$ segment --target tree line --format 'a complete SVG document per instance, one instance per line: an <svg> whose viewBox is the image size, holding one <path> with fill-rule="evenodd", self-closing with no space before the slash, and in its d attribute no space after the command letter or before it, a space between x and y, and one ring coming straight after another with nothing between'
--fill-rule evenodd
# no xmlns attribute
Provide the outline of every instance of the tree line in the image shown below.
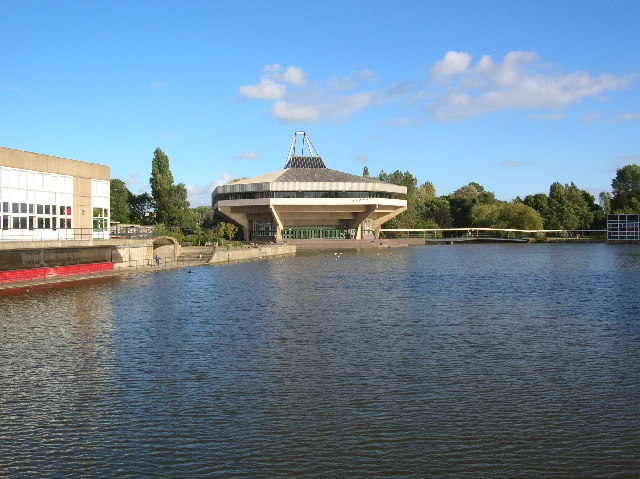
<svg viewBox="0 0 640 479"><path fill-rule="evenodd" d="M390 174L383 171L375 178L381 181L407 187L407 210L385 224L385 228L454 228L477 227L507 228L531 230L548 229L574 230L579 229L606 229L606 215L610 213L640 213L640 165L628 165L617 170L616 175L612 182L612 193L600 192L597 203L594 196L572 183L566 184L555 182L550 185L549 192L517 197L510 202L497 200L494 193L486 190L482 185L472 182L459 188L451 194L437 196L435 186L429 181L419 186L415 177L409 172L396 171ZM366 166L362 176L371 177Z"/></svg>
<svg viewBox="0 0 640 479"><path fill-rule="evenodd" d="M156 148L151 163L151 175L149 180L151 194L145 192L138 195L131 193L122 179L112 179L110 192L111 198L111 220L126 224L154 225L154 234L174 236L180 241L186 240L199 244L209 241L232 241L238 229L235 225L214 220L212 206L202 206L191 208L187 196L187 190L184 183L175 184L170 168L169 158L160 148Z"/></svg>
<svg viewBox="0 0 640 479"><path fill-rule="evenodd" d="M382 172L375 178L381 181L407 187L407 210L385 224L385 228L451 228L484 227L536 230L541 229L605 229L608 213L640 213L640 165L627 165L617 170L612 182L612 193L600 192L597 203L594 196L573 184L551 183L548 193L539 193L516 198L510 202L497 200L494 193L486 190L482 185L472 182L459 188L451 194L438 196L434 185L429 180L418 186L417 179L408 171ZM208 239L232 238L237 228L233 225L216 221L211 206L190 207L184 183L175 184L168 157L160 148L156 148L151 163L150 187L152 193L132 194L121 179L111 179L111 220L122 223L153 225L162 233L199 235ZM364 166L363 176L370 177L368 167Z"/></svg>

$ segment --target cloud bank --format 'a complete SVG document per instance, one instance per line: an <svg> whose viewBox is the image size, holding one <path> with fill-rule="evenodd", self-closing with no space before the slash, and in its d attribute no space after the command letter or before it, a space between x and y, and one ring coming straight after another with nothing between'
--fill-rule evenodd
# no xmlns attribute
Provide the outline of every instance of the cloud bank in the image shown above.
<svg viewBox="0 0 640 479"><path fill-rule="evenodd" d="M536 52L512 51L507 54L501 62L496 62L490 55L484 55L474 66L470 54L462 52L447 52L442 60L435 63L430 71L430 77L434 85L439 87L438 99L428 104L427 109L436 119L453 120L475 117L502 110L532 110L545 109L562 110L584 98L595 97L607 91L624 89L637 79L637 75L617 77L613 75L593 76L586 72L578 71L566 74L559 74L549 71L548 67L542 64Z"/></svg>
<svg viewBox="0 0 640 479"><path fill-rule="evenodd" d="M607 92L625 89L640 78L639 74L622 76L608 74L595 76L584 71L558 72L542 61L535 52L521 51L509 51L502 60L495 60L489 55L482 55L476 63L470 53L449 51L431 66L427 79L406 79L383 86L376 74L368 69L322 80L308 81L306 72L299 66L285 67L275 64L265 66L258 83L238 87L240 97L270 101L268 117L283 123L341 122L366 109L384 105L397 105L401 108L420 106L419 110L435 121L457 121L507 110L530 111L533 118L543 120L558 120L564 118L562 111L586 98L598 98ZM407 127L416 121L404 115L388 120L393 126ZM635 119L634 113L625 119Z"/></svg>

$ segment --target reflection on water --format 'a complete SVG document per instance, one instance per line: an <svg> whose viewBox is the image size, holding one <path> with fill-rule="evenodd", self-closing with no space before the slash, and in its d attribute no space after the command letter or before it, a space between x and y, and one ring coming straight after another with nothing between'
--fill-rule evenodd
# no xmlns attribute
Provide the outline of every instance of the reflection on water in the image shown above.
<svg viewBox="0 0 640 479"><path fill-rule="evenodd" d="M640 476L640 306L636 297L640 280L640 248L633 246L582 245L460 245L344 252L306 253L287 258L174 271L80 283L0 296L0 475L138 477L636 477Z"/></svg>

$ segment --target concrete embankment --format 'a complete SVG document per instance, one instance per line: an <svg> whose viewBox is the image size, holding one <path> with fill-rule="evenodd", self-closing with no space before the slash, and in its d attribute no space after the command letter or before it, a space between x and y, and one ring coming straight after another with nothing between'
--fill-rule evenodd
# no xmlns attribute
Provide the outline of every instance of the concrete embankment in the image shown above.
<svg viewBox="0 0 640 479"><path fill-rule="evenodd" d="M212 264L216 264L249 260L286 255L292 255L296 253L296 245L262 245L264 246L235 248L219 247L215 248L208 263Z"/></svg>

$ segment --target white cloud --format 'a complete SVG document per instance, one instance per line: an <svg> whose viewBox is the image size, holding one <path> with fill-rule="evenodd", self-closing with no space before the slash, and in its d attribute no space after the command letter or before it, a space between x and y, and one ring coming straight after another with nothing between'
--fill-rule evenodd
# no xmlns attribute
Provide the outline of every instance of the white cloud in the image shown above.
<svg viewBox="0 0 640 479"><path fill-rule="evenodd" d="M630 113L621 114L621 115L609 118L606 121L610 123L617 123L625 121L632 121L636 120L640 118L640 114L633 112L628 112Z"/></svg>
<svg viewBox="0 0 640 479"><path fill-rule="evenodd" d="M296 86L304 86L306 83L305 74L302 68L294 66L289 66L283 74L278 77L280 81Z"/></svg>
<svg viewBox="0 0 640 479"><path fill-rule="evenodd" d="M340 77L333 77L328 80L328 86L331 90L338 91L348 91L357 88L360 82L364 81L368 83L375 83L379 81L376 74L370 70L366 69L364 70L356 71L351 74Z"/></svg>
<svg viewBox="0 0 640 479"><path fill-rule="evenodd" d="M453 75L467 71L472 57L470 54L463 52L448 51L445 55L443 59L434 64L430 71L431 79L437 82L445 82Z"/></svg>
<svg viewBox="0 0 640 479"><path fill-rule="evenodd" d="M363 163L367 163L369 160L369 156L365 154L361 154L356 157L356 161Z"/></svg>
<svg viewBox="0 0 640 479"><path fill-rule="evenodd" d="M211 182L205 186L191 185L186 185L187 193L187 198L190 204L190 207L205 206L211 206L211 194L217 186L227 184L235 178L227 173L223 173L219 178Z"/></svg>
<svg viewBox="0 0 640 479"><path fill-rule="evenodd" d="M474 117L493 112L510 109L537 109L548 108L560 110L585 98L596 97L604 92L623 89L639 76L617 77L613 75L602 75L595 77L586 72L578 71L566 74L555 74L542 65L534 52L512 51L505 56L502 63L496 62L488 55L483 56L476 66L472 66L470 54L459 52L448 52L443 59L435 63L431 70L431 78L443 89L437 99L428 104L427 108L434 118L444 120L454 120Z"/></svg>
<svg viewBox="0 0 640 479"><path fill-rule="evenodd" d="M627 113L622 115L621 118L622 120L627 121L636 120L640 118L640 114L638 113L632 112L634 113Z"/></svg>
<svg viewBox="0 0 640 479"><path fill-rule="evenodd" d="M273 104L269 116L279 120L284 123L315 123L321 120L343 121L355 113L378 102L378 94L371 91L367 91L346 95L329 95L325 92L321 92L321 97L310 95L297 96L290 101L279 101Z"/></svg>
<svg viewBox="0 0 640 479"><path fill-rule="evenodd" d="M562 113L550 114L544 114L534 113L528 116L533 119L540 120L560 120L566 118L566 114Z"/></svg>
<svg viewBox="0 0 640 479"><path fill-rule="evenodd" d="M324 83L318 82L308 85L302 68L293 66L285 68L277 64L265 66L259 83L240 87L238 93L248 98L273 100L268 116L284 123L314 123L322 121L343 121L355 113L372 105L390 101L391 97L398 94L398 86L394 85L390 91L374 90L355 91L361 82L371 83L377 80L374 73L369 70L361 70L341 78L330 78ZM289 90L287 84L295 88Z"/></svg>
<svg viewBox="0 0 640 479"><path fill-rule="evenodd" d="M320 116L320 110L317 105L311 105L297 104L285 101L278 101L272 105L269 116L285 123L313 123L319 120Z"/></svg>
<svg viewBox="0 0 640 479"><path fill-rule="evenodd" d="M599 98L606 92L624 89L640 78L638 74L625 76L607 75L594 76L584 71L558 72L542 62L534 51L509 51L500 62L485 54L475 64L470 53L449 51L429 70L430 82L426 83L408 79L375 87L370 84L379 80L371 70L360 70L344 76L336 76L323 80L308 82L304 70L296 66L284 67L278 64L265 65L259 83L238 87L239 94L247 98L270 100L269 117L285 123L297 123L340 122L369 107L396 104L409 108L422 107L433 120L447 121L467 119L505 110L529 110L533 119L556 120L564 118L564 109L587 98ZM410 121L397 113L387 123L393 126L408 126ZM634 120L638 118L635 112L618 119ZM584 121L593 121L596 117L587 115Z"/></svg>
<svg viewBox="0 0 640 479"><path fill-rule="evenodd" d="M290 66L286 69L280 65L276 64L264 66L262 76L257 84L242 86L238 89L239 94L244 97L253 99L278 100L284 97L287 91L287 84L299 87L306 85L305 73L302 68L295 66Z"/></svg>
<svg viewBox="0 0 640 479"><path fill-rule="evenodd" d="M276 100L282 98L286 92L286 86L275 82L273 80L266 78L262 78L258 84L253 85L241 86L238 91L242 96L253 99Z"/></svg>
<svg viewBox="0 0 640 479"><path fill-rule="evenodd" d="M239 153L235 158L238 159L243 160L241 159L248 160L255 160L253 161L260 159L261 156L256 152L252 150L253 151L248 151Z"/></svg>
<svg viewBox="0 0 640 479"><path fill-rule="evenodd" d="M151 87L154 89L159 89L165 86L165 82L160 81L156 81L151 83Z"/></svg>

